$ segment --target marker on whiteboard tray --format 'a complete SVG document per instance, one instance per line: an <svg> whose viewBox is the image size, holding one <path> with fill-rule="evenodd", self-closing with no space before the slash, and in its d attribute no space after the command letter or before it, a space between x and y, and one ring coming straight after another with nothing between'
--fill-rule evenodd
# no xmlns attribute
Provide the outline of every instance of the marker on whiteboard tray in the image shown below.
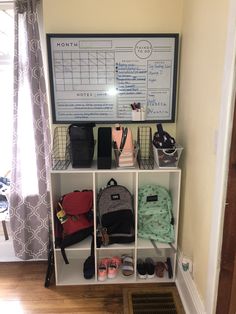
<svg viewBox="0 0 236 314"><path fill-rule="evenodd" d="M115 124L115 126L116 130L120 130L120 124L116 123L118 124Z"/></svg>
<svg viewBox="0 0 236 314"><path fill-rule="evenodd" d="M133 104L131 104L131 109L134 110L135 110L135 105Z"/></svg>
<svg viewBox="0 0 236 314"><path fill-rule="evenodd" d="M139 111L141 108L141 104L139 103L135 103L135 102L132 104L131 105L132 110L134 110Z"/></svg>

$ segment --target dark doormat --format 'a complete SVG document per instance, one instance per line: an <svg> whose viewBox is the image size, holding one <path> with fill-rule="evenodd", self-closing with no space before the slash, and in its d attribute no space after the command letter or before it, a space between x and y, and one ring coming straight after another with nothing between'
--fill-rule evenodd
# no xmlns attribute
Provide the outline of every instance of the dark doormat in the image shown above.
<svg viewBox="0 0 236 314"><path fill-rule="evenodd" d="M174 286L159 286L152 288L146 288L142 285L143 286L132 288L126 288L123 290L123 294L124 314L184 314L185 312L181 302L181 300L176 287Z"/></svg>

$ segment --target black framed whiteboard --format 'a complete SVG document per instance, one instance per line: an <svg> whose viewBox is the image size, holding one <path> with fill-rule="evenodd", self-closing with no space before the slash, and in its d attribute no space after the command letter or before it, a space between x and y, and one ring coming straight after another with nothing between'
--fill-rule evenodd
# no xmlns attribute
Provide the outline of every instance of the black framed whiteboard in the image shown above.
<svg viewBox="0 0 236 314"><path fill-rule="evenodd" d="M90 122L102 123L125 122L132 122L132 116L131 103L140 103L145 112L145 122L174 122L175 118L179 35L175 34L47 34L47 44L53 123L67 123Z"/></svg>

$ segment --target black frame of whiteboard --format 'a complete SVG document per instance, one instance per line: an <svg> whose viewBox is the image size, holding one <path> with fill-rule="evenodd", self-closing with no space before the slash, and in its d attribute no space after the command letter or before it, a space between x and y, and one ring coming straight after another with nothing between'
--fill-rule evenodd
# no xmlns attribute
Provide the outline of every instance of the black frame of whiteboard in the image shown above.
<svg viewBox="0 0 236 314"><path fill-rule="evenodd" d="M72 34L64 33L66 34L58 33L46 33L47 49L48 65L50 88L52 119L54 124L64 124L79 123L81 124L90 122L88 121L72 121L68 120L64 121L58 121L56 118L56 110L55 101L54 88L53 79L54 81L53 73L51 51L51 38L117 38L121 37L126 38L137 38L135 37L144 38L148 37L159 38L174 38L174 55L173 78L172 101L171 114L171 119L168 120L164 119L160 119L139 121L135 121L129 120L125 121L121 120L103 121L90 121L98 124L121 123L119 122L125 123L171 123L175 122L176 111L177 93L178 66L179 50L179 33L150 33L119 34Z"/></svg>

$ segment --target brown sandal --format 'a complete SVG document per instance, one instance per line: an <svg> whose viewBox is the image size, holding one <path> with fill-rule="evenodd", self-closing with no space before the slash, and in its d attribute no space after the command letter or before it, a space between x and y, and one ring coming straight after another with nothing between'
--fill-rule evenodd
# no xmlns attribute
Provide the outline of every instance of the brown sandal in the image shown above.
<svg viewBox="0 0 236 314"><path fill-rule="evenodd" d="M164 271L166 270L166 266L164 262L157 262L155 272L156 270L156 276L162 278L164 277Z"/></svg>

